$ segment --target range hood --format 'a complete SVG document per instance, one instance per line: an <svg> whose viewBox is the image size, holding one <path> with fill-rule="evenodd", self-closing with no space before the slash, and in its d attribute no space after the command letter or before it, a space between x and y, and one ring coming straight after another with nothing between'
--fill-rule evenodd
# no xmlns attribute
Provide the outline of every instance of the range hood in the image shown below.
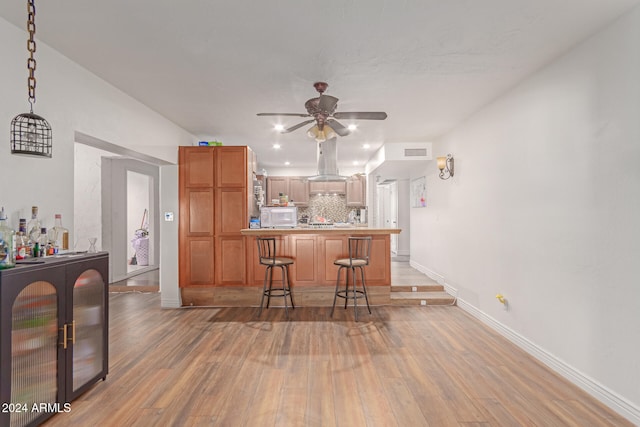
<svg viewBox="0 0 640 427"><path fill-rule="evenodd" d="M334 137L318 143L317 147L318 175L308 177L308 181L316 181L320 182L333 181L346 181L348 177L339 175L337 164L337 138Z"/></svg>

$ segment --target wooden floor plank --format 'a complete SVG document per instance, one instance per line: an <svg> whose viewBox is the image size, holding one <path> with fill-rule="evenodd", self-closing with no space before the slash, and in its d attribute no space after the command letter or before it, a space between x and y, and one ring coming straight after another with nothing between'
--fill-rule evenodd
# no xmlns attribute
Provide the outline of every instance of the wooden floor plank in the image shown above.
<svg viewBox="0 0 640 427"><path fill-rule="evenodd" d="M58 414L46 422L45 426L158 426L199 426L222 425L245 426L505 426L552 425L627 426L631 424L457 307L374 307L372 316L362 310L359 323L353 321L353 310L339 309L332 320L329 307L298 307L286 318L283 309L274 307L258 315L257 308L202 308L160 309L159 294L110 294L110 367L106 382L100 382L72 403L71 412Z"/></svg>

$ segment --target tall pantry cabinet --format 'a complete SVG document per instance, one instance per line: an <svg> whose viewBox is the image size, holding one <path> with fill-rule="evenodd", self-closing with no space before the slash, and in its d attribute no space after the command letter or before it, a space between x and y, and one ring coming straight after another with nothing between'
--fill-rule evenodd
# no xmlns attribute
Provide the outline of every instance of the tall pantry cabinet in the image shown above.
<svg viewBox="0 0 640 427"><path fill-rule="evenodd" d="M239 230L248 227L250 216L249 207L254 194L250 191L253 181L254 154L247 146L179 147L179 277L180 287L201 287L242 284L246 281L245 255L244 240Z"/></svg>

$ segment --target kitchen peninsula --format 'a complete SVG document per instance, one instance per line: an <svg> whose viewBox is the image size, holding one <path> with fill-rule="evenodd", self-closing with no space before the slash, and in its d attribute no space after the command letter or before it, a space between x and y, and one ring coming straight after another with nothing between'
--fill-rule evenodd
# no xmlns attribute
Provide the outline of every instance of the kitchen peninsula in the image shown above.
<svg viewBox="0 0 640 427"><path fill-rule="evenodd" d="M390 263L391 258L390 247L390 234L399 234L402 230L395 228L346 227L333 226L325 228L299 227L284 229L244 229L240 232L246 238L245 245L248 251L248 276L250 284L257 285L262 285L265 268L259 264L255 237L277 237L278 256L291 257L296 261L290 270L291 280L294 286L315 285L330 285L335 286L337 267L332 263L335 259L348 257L348 236L372 236L371 258L369 266L364 269L368 286L390 286L391 282Z"/></svg>

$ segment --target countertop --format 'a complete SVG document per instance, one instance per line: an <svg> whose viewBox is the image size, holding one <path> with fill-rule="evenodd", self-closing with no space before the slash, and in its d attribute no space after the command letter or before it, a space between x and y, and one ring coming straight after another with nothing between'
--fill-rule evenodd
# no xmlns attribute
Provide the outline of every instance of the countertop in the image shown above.
<svg viewBox="0 0 640 427"><path fill-rule="evenodd" d="M399 234L402 230L398 228L384 228L364 227L360 226L356 227L351 226L347 227L340 226L336 227L319 228L313 227L306 227L287 228L274 228L246 229L241 229L241 234L249 236L270 235L310 234L335 235L349 234L350 235L372 235L395 234Z"/></svg>

